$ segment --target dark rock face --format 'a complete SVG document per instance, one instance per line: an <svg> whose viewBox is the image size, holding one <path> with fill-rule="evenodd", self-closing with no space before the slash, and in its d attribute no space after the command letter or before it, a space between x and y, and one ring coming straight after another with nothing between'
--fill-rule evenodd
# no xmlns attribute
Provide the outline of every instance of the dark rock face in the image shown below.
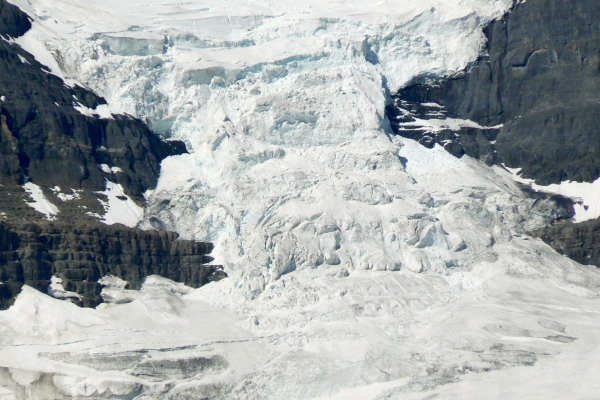
<svg viewBox="0 0 600 400"><path fill-rule="evenodd" d="M146 276L156 274L197 288L212 281L222 279L225 275L220 266L203 265L213 260L208 254L213 250L212 244L192 241L179 241L176 233L160 231L144 231L100 224L77 225L49 223L45 224L25 223L19 226L0 222L0 279L3 283L0 287L0 309L9 307L24 283L46 293L52 276L61 277L64 290L78 293L82 300L80 306L94 307L102 302L101 294L102 286L97 282L102 276L112 275L128 281L131 289L139 288Z"/></svg>
<svg viewBox="0 0 600 400"><path fill-rule="evenodd" d="M205 265L213 260L208 254L212 251L212 244L178 240L178 235L170 232L132 229L119 224L108 226L97 221L105 211L99 200L103 200L106 180L120 184L126 194L140 204L144 203L143 192L156 186L160 170L160 162L168 156L187 152L182 142L167 142L154 135L142 121L128 116L114 115L112 120L86 116L73 107L83 106L93 110L106 101L85 89L77 86L70 88L59 78L45 71L43 66L19 46L0 39L0 310L9 307L25 284L47 293L52 276L61 278L64 290L79 293L82 306L93 307L102 302L99 279L109 274L128 281L131 289L138 289L146 276L156 274L195 287L226 277L220 266ZM0 0L0 33L4 38L21 36L32 27L27 15L4 0ZM50 224L43 215L26 204L32 201L22 186L27 179L38 185L48 200L60 209L56 219ZM58 185L64 194L77 193L76 200L64 201L51 189ZM99 168L104 163L108 168Z"/></svg>
<svg viewBox="0 0 600 400"><path fill-rule="evenodd" d="M23 284L27 284L40 290L45 292L47 290L51 276L51 266L49 254L40 246L31 246L27 248L22 246L22 239L20 235L12 230L6 223L0 222L0 280L2 283L0 286L0 309L7 309L14 301L15 296L21 291Z"/></svg>
<svg viewBox="0 0 600 400"><path fill-rule="evenodd" d="M0 3L0 31L3 36L13 38L19 37L25 34L32 27L28 16L15 6L3 0Z"/></svg>
<svg viewBox="0 0 600 400"><path fill-rule="evenodd" d="M511 13L487 27L488 55L483 56L465 71L452 77L436 79L419 79L398 93L387 110L394 133L417 140L428 147L439 144L458 158L465 154L483 160L489 164L502 163L509 167L522 168L522 177L535 179L536 183L544 185L568 180L592 182L600 176L600 2L593 0L528 0L517 3ZM559 252L583 264L600 265L600 219L579 224L567 223L534 233ZM424 127L405 124L416 119L447 118L470 119L484 127L502 126L497 129L483 129L464 128L459 131L432 132Z"/></svg>
<svg viewBox="0 0 600 400"><path fill-rule="evenodd" d="M539 231L533 232L532 235L540 238L560 254L564 255L582 264L600 266L600 225L596 219L577 224L569 223L555 226L551 228Z"/></svg>
<svg viewBox="0 0 600 400"><path fill-rule="evenodd" d="M106 179L122 184L127 194L139 202L143 202L142 193L155 186L160 168L160 162L168 156L185 152L185 145L180 142L165 142L150 132L143 122L128 116L114 115L114 119L101 119L84 115L73 106L84 106L95 111L97 106L107 103L104 99L78 86L68 88L61 79L45 71L43 66L16 44L0 41L0 94L4 100L0 102L0 151L2 158L0 173L11 177L18 183L23 183L24 175L39 186L103 191ZM26 31L30 25L26 15L17 8L2 0L0 13L3 23L0 27L0 35L18 36ZM108 173L97 167L101 164L119 168L122 172ZM18 21L16 26L10 25L12 21Z"/></svg>
<svg viewBox="0 0 600 400"><path fill-rule="evenodd" d="M487 127L503 124L500 129L483 132L477 129L433 135L408 133L425 143L438 142L456 156L467 154L489 162L504 163L510 167L522 167L524 177L535 179L538 184L557 183L564 180L591 181L600 175L600 2L593 0L529 0L515 5L513 11L502 20L493 22L486 30L488 41L488 56L483 56L466 71L450 78L417 81L399 92L395 97L396 105L387 108L393 128L400 135L405 135L397 117L407 114L401 110L420 103L436 103L443 107L440 112L446 117L469 119Z"/></svg>

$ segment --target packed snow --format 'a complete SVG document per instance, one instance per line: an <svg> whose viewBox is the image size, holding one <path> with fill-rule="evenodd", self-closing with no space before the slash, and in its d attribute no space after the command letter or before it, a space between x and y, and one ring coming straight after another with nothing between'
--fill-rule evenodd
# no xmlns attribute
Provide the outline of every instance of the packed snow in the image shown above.
<svg viewBox="0 0 600 400"><path fill-rule="evenodd" d="M26 288L11 310L0 313L0 384L17 397L40 390L62 397L293 399L330 398L420 398L451 393L457 398L504 398L515 391L498 382L512 381L512 387L526 387L523 398L565 398L580 379L582 397L599 389L590 371L600 363L597 349L600 273L561 256L524 233L551 224L557 217L548 201L528 199L508 173L501 173L470 157L454 158L439 146L429 150L415 142L390 135L384 111L390 94L417 76L451 74L479 56L484 44L483 26L509 9L513 0L276 1L272 0L171 2L164 0L11 0L34 18L34 28L17 42L68 83L78 82L108 99L109 109L144 119L161 135L185 141L191 153L164 159L157 189L148 192L145 211L120 198L123 189L108 181L105 222L150 227L150 217L186 238L214 242L216 263L223 264L230 278L195 290L152 276L138 293L113 277L103 278L105 304L94 310L83 310ZM470 121L450 121L457 126L469 126Z"/></svg>
<svg viewBox="0 0 600 400"><path fill-rule="evenodd" d="M106 189L102 192L97 192L106 196L107 200L98 199L105 209L105 213L100 221L108 225L119 223L129 227L135 227L141 220L143 216L143 208L136 204L130 197L125 194L121 185L105 179L106 185Z"/></svg>
<svg viewBox="0 0 600 400"><path fill-rule="evenodd" d="M55 219L55 217L59 212L58 208L46 198L41 187L37 185L30 181L28 181L22 186L29 195L33 201L31 202L26 202L29 206L33 208L37 211L45 215L46 215L46 219L51 220Z"/></svg>

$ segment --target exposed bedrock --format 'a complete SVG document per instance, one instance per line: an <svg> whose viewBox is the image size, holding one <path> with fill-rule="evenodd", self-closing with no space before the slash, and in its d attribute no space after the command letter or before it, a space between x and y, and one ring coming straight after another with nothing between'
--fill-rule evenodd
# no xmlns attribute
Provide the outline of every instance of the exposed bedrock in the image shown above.
<svg viewBox="0 0 600 400"><path fill-rule="evenodd" d="M424 77L403 89L394 98L396 104L388 107L388 116L396 133L412 138L429 147L438 143L451 153L459 157L465 154L485 161L522 169L521 176L535 179L536 183L543 185L569 180L591 182L600 176L600 2L592 0L529 0L515 5L514 9L501 20L493 22L485 31L488 40L487 55L481 57L466 72L444 79ZM594 220L579 224L570 223L534 233L561 253L581 263L600 266L600 220ZM434 132L417 121L446 118L470 120L490 130L463 126L460 130L444 129Z"/></svg>
<svg viewBox="0 0 600 400"><path fill-rule="evenodd" d="M483 56L466 71L452 77L441 79L423 77L400 91L395 98L398 107L387 107L391 121L397 133L411 137L418 135L428 137L423 143L438 142L455 155L465 154L491 162L504 163L510 167L523 167L522 177L535 179L538 184L545 185L567 180L578 181L592 181L600 175L600 53L600 3L594 0L529 0L517 4L511 13L487 27L488 55ZM422 118L457 118L471 120L484 127L504 126L493 130L467 129L434 135L416 129L402 130L402 113L397 110L418 107L425 108L413 110ZM431 107L432 103L440 105L441 109Z"/></svg>
<svg viewBox="0 0 600 400"><path fill-rule="evenodd" d="M146 276L156 274L195 287L225 276L220 267L204 265L211 261L212 244L178 240L176 233L131 229L119 224L108 226L98 222L105 210L100 200L107 200L102 193L109 181L122 186L124 193L141 205L145 201L143 195L147 190L155 188L160 171L160 162L168 156L187 152L183 142L161 140L142 121L125 115L111 115L104 99L79 86L69 87L58 77L50 73L28 53L9 40L0 40L0 310L9 307L25 283L47 293L52 279L62 279L62 286L70 299L83 306L93 307L102 302L100 277L112 275L128 281L131 288L138 288ZM27 15L13 5L0 0L0 33L6 39L20 37L32 27ZM28 180L36 184L58 211L52 223L43 219L44 215L30 207L32 200L21 186Z"/></svg>
<svg viewBox="0 0 600 400"><path fill-rule="evenodd" d="M46 293L52 276L61 278L64 290L79 295L80 301L75 295L69 297L82 306L93 307L102 303L100 278L109 275L115 276L129 282L130 288L139 288L145 277L156 274L195 287L199 287L211 281L220 279L225 275L219 266L205 265L213 260L208 255L212 250L212 244L192 241L179 241L176 233L160 231L144 231L117 226L107 226L100 223L76 226L60 223L48 223L44 224L24 223L18 226L0 221L0 310L10 306L24 283Z"/></svg>
<svg viewBox="0 0 600 400"><path fill-rule="evenodd" d="M24 177L41 186L102 191L105 187L105 178L122 185L127 195L143 203L143 193L155 186L160 169L160 163L166 156L187 152L182 142L165 142L152 133L142 121L123 115L110 115L104 99L79 86L69 87L60 78L45 71L45 67L17 45L1 40L0 45L0 155L0 173L12 177L17 183L23 183ZM10 37L20 36L30 28L28 17L16 7L2 1L0 5L0 34ZM108 165L114 172L97 168L103 164Z"/></svg>
<svg viewBox="0 0 600 400"><path fill-rule="evenodd" d="M597 220L592 220L577 224L569 223L558 225L548 229L533 232L533 235L542 239L558 252L582 264L600 266L600 225Z"/></svg>

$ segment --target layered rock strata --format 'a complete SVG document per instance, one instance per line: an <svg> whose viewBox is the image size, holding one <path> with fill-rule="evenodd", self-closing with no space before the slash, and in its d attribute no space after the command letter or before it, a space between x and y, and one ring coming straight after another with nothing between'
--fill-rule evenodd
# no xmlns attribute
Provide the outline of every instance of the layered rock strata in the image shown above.
<svg viewBox="0 0 600 400"><path fill-rule="evenodd" d="M533 235L540 238L550 245L556 251L584 265L589 265L600 266L600 225L597 220L592 220L576 224L572 223L560 224L548 229L532 232Z"/></svg>
<svg viewBox="0 0 600 400"><path fill-rule="evenodd" d="M560 1L556 0L530 0L517 3L510 14L486 27L487 53L466 70L454 76L443 78L421 77L397 93L387 111L394 133L415 139L429 148L438 144L459 158L465 154L492 164L502 164L514 168L522 168L521 177L534 179L540 186L565 181L591 182L600 176L600 51L600 3L589 0ZM558 251L582 263L600 266L600 247L596 239L600 221L594 220L581 225L565 224L535 233Z"/></svg>
<svg viewBox="0 0 600 400"><path fill-rule="evenodd" d="M469 120L487 129L472 129L448 130L439 135L421 128L423 143L435 141L457 155L464 154L523 169L522 176L534 179L542 185L564 181L591 181L600 175L600 160L597 155L600 150L600 3L590 0L579 0L567 2L556 0L532 0L516 4L513 10L502 19L492 23L485 31L488 41L487 54L481 57L468 70L447 78L421 77L395 95L396 107L387 107L396 133L416 136L417 125L407 126L402 123L415 119L398 109L415 113L418 118L456 119Z"/></svg>
<svg viewBox="0 0 600 400"><path fill-rule="evenodd" d="M4 1L0 3L0 88L0 310L9 307L25 283L47 293L52 278L61 280L64 290L73 294L68 298L83 306L93 307L102 302L100 278L109 274L128 281L131 288L138 288L146 276L156 274L195 287L225 276L221 268L204 264L211 262L212 244L178 240L178 234L161 231L146 231L128 228L120 224L109 226L99 222L106 210L107 196L104 192L109 182L123 189L122 201L130 199L141 205L145 204L144 193L156 186L160 170L160 162L166 157L187 152L185 145L177 141L165 141L154 135L142 121L126 115L111 114L104 99L79 86L70 87L60 78L48 72L34 57L12 41L32 28L28 16L16 7ZM41 197L55 209L54 215L45 215L30 206ZM32 199L22 185L32 182L39 191L38 199Z"/></svg>
<svg viewBox="0 0 600 400"><path fill-rule="evenodd" d="M197 288L211 281L220 279L225 275L219 266L203 266L213 260L208 255L212 250L212 244L189 241L179 241L176 233L160 231L144 231L100 224L78 225L59 223L48 223L44 224L24 223L18 226L0 221L0 280L0 308L8 308L24 283L46 293L53 276L61 278L64 290L78 295L69 298L82 306L93 307L102 303L100 278L110 275L126 280L132 289L139 288L145 277L156 274Z"/></svg>

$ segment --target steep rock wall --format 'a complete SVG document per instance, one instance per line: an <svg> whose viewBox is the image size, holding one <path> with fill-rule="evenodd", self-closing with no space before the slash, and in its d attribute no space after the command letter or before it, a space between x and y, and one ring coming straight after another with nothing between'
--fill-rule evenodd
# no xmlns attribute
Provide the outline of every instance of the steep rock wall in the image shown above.
<svg viewBox="0 0 600 400"><path fill-rule="evenodd" d="M422 77L396 94L393 105L388 106L387 113L394 131L403 136L413 138L428 147L438 144L459 158L466 154L491 164L502 163L509 167L522 168L521 177L535 179L537 184L544 185L566 181L591 182L600 176L600 2L588 0L529 0L515 5L514 9L501 20L493 22L486 30L488 42L487 53L465 71L448 78ZM568 223L533 233L561 253L581 263L600 266L599 219L579 224ZM481 126L436 130L430 128L431 120L469 120Z"/></svg>
<svg viewBox="0 0 600 400"><path fill-rule="evenodd" d="M491 162L504 163L508 166L523 169L522 177L535 179L538 184L545 185L566 180L591 181L600 175L600 36L600 3L592 0L576 0L567 2L558 0L530 0L516 4L513 11L487 28L488 52L466 71L449 78L422 77L395 95L396 107L388 107L388 114L397 133L419 139L426 143L437 142L458 156L465 154ZM403 113L398 108L413 109L418 116L424 117L423 102L427 111L441 111L442 117L467 119L486 127L503 126L493 130L469 129L432 135L421 129L411 129L406 132L401 127ZM432 109L431 103L439 104L443 109Z"/></svg>
<svg viewBox="0 0 600 400"><path fill-rule="evenodd" d="M212 250L212 244L192 241L179 241L176 233L160 231L144 231L100 224L81 225L25 223L17 226L0 221L0 309L10 306L21 289L22 285L26 284L44 292L48 290L50 280L53 276L61 278L65 290L80 295L80 306L94 307L102 302L101 291L103 286L97 281L104 276L111 275L128 281L131 289L138 289L146 276L156 274L196 288L225 276L220 266L205 265L213 260L208 255Z"/></svg>
<svg viewBox="0 0 600 400"><path fill-rule="evenodd" d="M154 135L142 121L123 115L111 115L107 108L102 114L104 119L92 113L107 103L104 99L79 86L69 87L58 77L47 72L42 64L15 44L2 40L0 46L0 136L0 173L11 177L21 185L26 177L38 185L50 188L56 186L69 188L102 191L105 187L105 179L121 184L127 194L139 202L143 202L143 192L154 188L160 169L160 163L166 156L187 152L182 142L165 142ZM10 37L20 36L30 28L26 15L14 6L2 1L0 34ZM97 166L104 164L114 169L114 173L104 171Z"/></svg>
<svg viewBox="0 0 600 400"><path fill-rule="evenodd" d="M25 284L47 293L53 277L61 279L64 290L78 295L70 298L82 306L93 307L102 303L100 277L112 275L128 281L130 288L138 288L146 276L156 274L195 287L226 276L220 266L204 265L214 260L207 255L212 251L212 244L178 240L177 233L132 229L118 224L107 226L98 221L106 210L100 201L106 201L106 195L101 193L109 182L121 185L124 193L142 205L145 201L143 193L156 186L160 170L160 162L166 157L187 152L183 142L161 140L141 121L126 115L110 115L104 99L79 86L69 87L58 77L49 73L35 58L10 40L27 32L32 27L28 17L19 8L0 0L0 33L5 39L0 41L0 309L9 308ZM31 207L32 199L21 186L28 181L32 181L58 210L51 224L45 216ZM67 202L62 195L72 196Z"/></svg>

